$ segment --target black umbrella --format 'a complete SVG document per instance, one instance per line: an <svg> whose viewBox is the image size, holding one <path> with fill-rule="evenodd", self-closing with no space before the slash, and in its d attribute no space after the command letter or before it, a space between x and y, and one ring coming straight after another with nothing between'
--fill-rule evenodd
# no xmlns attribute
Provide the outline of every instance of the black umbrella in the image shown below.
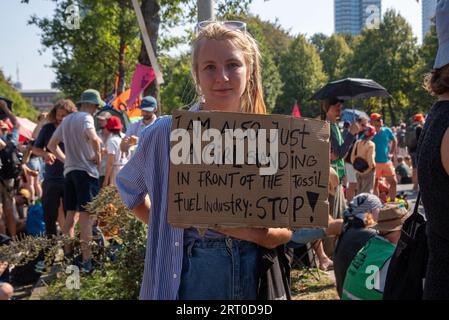
<svg viewBox="0 0 449 320"><path fill-rule="evenodd" d="M312 98L317 100L330 99L335 98L344 100L357 99L361 99L373 97L391 97L390 93L382 86L376 82L370 79L364 79L349 78L345 79L331 82L326 85L315 94Z"/></svg>

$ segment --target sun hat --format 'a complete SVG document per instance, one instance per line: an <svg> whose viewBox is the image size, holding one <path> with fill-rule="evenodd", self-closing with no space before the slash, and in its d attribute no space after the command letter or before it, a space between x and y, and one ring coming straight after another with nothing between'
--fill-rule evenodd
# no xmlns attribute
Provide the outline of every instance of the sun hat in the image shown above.
<svg viewBox="0 0 449 320"><path fill-rule="evenodd" d="M107 121L106 125L106 129L111 130L120 130L124 127L123 126L121 122L119 117L115 116L111 116Z"/></svg>
<svg viewBox="0 0 449 320"><path fill-rule="evenodd" d="M388 203L380 210L378 220L376 225L372 227L372 228L382 232L386 232L397 231L401 229L403 224L410 214L403 204L395 203Z"/></svg>
<svg viewBox="0 0 449 320"><path fill-rule="evenodd" d="M76 103L78 106L84 103L94 104L95 105L99 108L103 108L105 106L105 102L102 100L100 95L98 91L94 89L86 89L81 95L81 99Z"/></svg>

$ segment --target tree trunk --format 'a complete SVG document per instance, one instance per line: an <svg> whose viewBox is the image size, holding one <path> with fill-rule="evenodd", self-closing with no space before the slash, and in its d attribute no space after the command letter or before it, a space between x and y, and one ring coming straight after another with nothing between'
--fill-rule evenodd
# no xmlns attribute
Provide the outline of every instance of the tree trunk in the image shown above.
<svg viewBox="0 0 449 320"><path fill-rule="evenodd" d="M120 8L120 12L119 33L120 38L119 53L118 74L119 80L118 78L117 96L119 96L124 90L126 72L125 69L125 56L126 44L124 38L124 21L123 21L125 14L126 7L125 0L120 0L119 4Z"/></svg>
<svg viewBox="0 0 449 320"><path fill-rule="evenodd" d="M158 34L160 23L160 6L158 0L143 0L142 3L141 8L146 27L147 28L151 43L156 56L157 58L157 48ZM159 85L155 79L144 91L144 95L150 95L156 98L158 102L158 107L157 112L159 116L161 114L162 108L160 102L160 94ZM141 48L139 56L139 63L145 65L152 66L146 50L144 42L142 41Z"/></svg>

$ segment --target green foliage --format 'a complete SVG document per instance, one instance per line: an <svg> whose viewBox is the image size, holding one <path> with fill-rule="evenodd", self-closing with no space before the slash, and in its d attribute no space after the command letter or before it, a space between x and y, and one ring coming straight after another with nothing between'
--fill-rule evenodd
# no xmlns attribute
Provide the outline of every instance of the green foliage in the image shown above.
<svg viewBox="0 0 449 320"><path fill-rule="evenodd" d="M415 88L417 83L416 74L416 68L419 58L416 39L413 35L411 27L401 15L397 14L394 10L390 10L385 13L383 20L380 25L379 29L364 29L361 36L360 40L356 42L354 49L354 56L348 67L348 72L352 77L369 78L376 81L388 89L394 98L393 102L389 105L388 109L392 123L397 123L400 116L410 104L410 94Z"/></svg>
<svg viewBox="0 0 449 320"><path fill-rule="evenodd" d="M317 102L311 100L312 95L322 86L326 83L327 77L323 70L323 66L316 48L302 35L298 35L291 44L288 50L281 58L280 71L282 80L284 84L283 93L278 99L274 112L284 114L291 114L295 99L297 100L302 112L305 116L313 116L317 115L319 110Z"/></svg>
<svg viewBox="0 0 449 320"><path fill-rule="evenodd" d="M25 117L31 120L35 120L37 118L38 112L31 104L30 102L21 96L21 95L11 84L5 77L1 69L0 71L0 96L3 96L13 101L13 112L16 116Z"/></svg>
<svg viewBox="0 0 449 320"><path fill-rule="evenodd" d="M185 54L175 58L165 55L160 57L160 59L163 71L165 83L161 88L161 95L162 107L165 113L171 113L172 110L181 108L185 106L189 106L196 102L196 92L194 82L190 72L191 70L190 55Z"/></svg>
<svg viewBox="0 0 449 320"><path fill-rule="evenodd" d="M42 31L41 41L45 48L49 48L53 50L54 59L51 66L56 70L56 80L54 86L60 89L69 97L75 100L79 98L80 93L88 88L96 88L105 96L109 95L113 90L118 69L120 41L121 37L127 46L125 61L128 80L132 75L132 71L136 61L140 43L137 24L133 11L128 6L120 7L121 0L108 1L104 0L97 1L91 0L85 0L79 1L83 14L79 30L71 30L65 26L66 17L65 10L73 1L69 0L59 1L52 19L33 16L28 23L37 25Z"/></svg>
<svg viewBox="0 0 449 320"><path fill-rule="evenodd" d="M327 74L330 81L338 80L345 77L344 74L345 73L344 68L348 61L352 58L353 52L347 43L344 37L338 34L334 34L330 37L325 39L320 45L321 48L320 55L325 73Z"/></svg>

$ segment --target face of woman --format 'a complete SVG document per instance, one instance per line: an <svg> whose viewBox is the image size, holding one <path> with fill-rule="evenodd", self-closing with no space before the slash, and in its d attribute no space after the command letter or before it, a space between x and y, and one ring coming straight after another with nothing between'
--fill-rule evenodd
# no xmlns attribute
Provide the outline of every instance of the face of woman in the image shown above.
<svg viewBox="0 0 449 320"><path fill-rule="evenodd" d="M68 114L66 110L62 109L58 109L56 112L56 122L58 126L61 122L62 122L63 118L67 116Z"/></svg>
<svg viewBox="0 0 449 320"><path fill-rule="evenodd" d="M327 113L328 118L333 120L335 121L336 119L340 117L341 113L342 104L340 103L338 103L334 105L331 105Z"/></svg>
<svg viewBox="0 0 449 320"><path fill-rule="evenodd" d="M205 109L210 110L233 112L240 112L240 104L241 98L245 90L247 82L249 78L249 69L245 62L243 52L234 46L231 40L203 40L200 44L197 61L197 71L198 83L205 100Z"/></svg>

